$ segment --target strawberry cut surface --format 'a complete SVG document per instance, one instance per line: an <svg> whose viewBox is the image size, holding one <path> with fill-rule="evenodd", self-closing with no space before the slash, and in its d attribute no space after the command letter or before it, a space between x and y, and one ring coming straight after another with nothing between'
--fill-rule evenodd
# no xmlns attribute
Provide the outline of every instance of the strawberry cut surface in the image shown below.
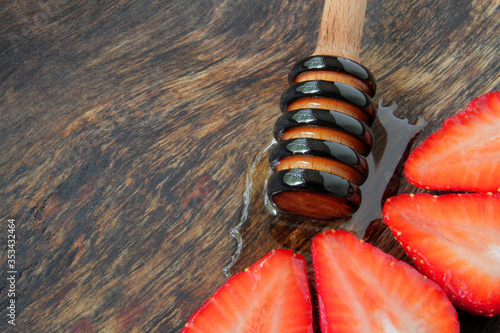
<svg viewBox="0 0 500 333"><path fill-rule="evenodd" d="M407 263L400 261L369 244L361 241L353 234L346 231L327 231L316 236L313 241L312 252L320 315L321 332L443 332L459 332L459 325L455 309L439 286L419 273Z"/></svg>
<svg viewBox="0 0 500 333"><path fill-rule="evenodd" d="M385 204L383 210L383 219L414 263L418 270L439 284L447 294L454 305L474 314L491 316L500 313L500 195L476 194L448 194L437 196L423 193L413 195L405 194L390 198Z"/></svg>
<svg viewBox="0 0 500 333"><path fill-rule="evenodd" d="M436 190L452 190L499 193L500 189L500 92L490 92L470 102L466 109L455 116L447 119L439 130L431 135L418 147L410 154L405 165L405 175L412 184L418 187Z"/></svg>
<svg viewBox="0 0 500 333"><path fill-rule="evenodd" d="M243 272L234 275L205 302L191 317L182 332L187 333L197 332L202 333L222 333L259 332L266 333L289 332L298 333L304 332L313 333L313 319L305 260L301 255L295 254L290 250L279 249L270 252L260 260Z"/></svg>

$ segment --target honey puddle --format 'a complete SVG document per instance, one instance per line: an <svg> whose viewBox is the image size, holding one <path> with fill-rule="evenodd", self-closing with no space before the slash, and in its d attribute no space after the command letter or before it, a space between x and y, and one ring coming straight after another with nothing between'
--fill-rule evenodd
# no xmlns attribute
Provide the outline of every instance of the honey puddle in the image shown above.
<svg viewBox="0 0 500 333"><path fill-rule="evenodd" d="M258 152L247 172L239 223L231 229L230 235L236 240L236 248L228 264L222 268L225 276L230 276L232 269L239 265L239 257L246 258L238 271L255 261L273 248L285 247L310 258L309 250L311 241L316 234L328 229L342 229L351 231L363 239L368 228L381 220L383 202L389 197L397 194L400 182L403 178L403 165L412 142L427 123L420 117L415 124L409 124L408 120L397 118L394 114L398 105L383 106L381 101L378 107L378 118L372 126L375 139L374 147L367 159L369 167L369 175L367 181L361 186L362 200L359 210L351 217L345 219L329 221L297 218L290 216L279 215L266 195L267 180L271 173L267 159L269 151L276 142L273 138ZM244 238L247 242L244 248Z"/></svg>

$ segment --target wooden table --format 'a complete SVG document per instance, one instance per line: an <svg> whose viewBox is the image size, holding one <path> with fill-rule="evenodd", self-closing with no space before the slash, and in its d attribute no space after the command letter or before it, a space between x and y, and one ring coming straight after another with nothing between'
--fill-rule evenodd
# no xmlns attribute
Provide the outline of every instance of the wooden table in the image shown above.
<svg viewBox="0 0 500 333"><path fill-rule="evenodd" d="M16 332L179 332L192 313L227 279L222 269L231 259L236 243L229 231L239 222L246 174L256 154L270 141L273 124L279 115L278 104L291 64L313 52L323 1L302 1L169 1L127 0L114 2L82 1L2 1L0 8L0 215L2 219L0 270L7 272L7 219L15 219ZM419 116L429 122L412 143L412 148L441 126L443 120L464 108L468 101L488 91L500 90L500 26L498 1L381 1L369 1L360 60L377 76L378 99L397 104L396 116L415 122ZM309 240L322 226L294 227L291 222L269 214L263 206L260 194L267 167L261 160L252 176L256 179L250 195L249 220L242 230L243 249L231 272L240 271L273 248L288 247L307 255ZM382 223L375 221L367 239L399 259L408 260ZM500 332L500 318L475 317L459 312L463 332ZM0 331L15 331L7 322L8 282L1 278ZM391 181L388 194L419 192L403 179L400 172Z"/></svg>

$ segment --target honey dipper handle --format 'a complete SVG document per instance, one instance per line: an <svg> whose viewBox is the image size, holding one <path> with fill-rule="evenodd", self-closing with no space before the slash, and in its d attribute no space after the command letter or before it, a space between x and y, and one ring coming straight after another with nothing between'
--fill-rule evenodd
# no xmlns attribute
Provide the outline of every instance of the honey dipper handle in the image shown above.
<svg viewBox="0 0 500 333"><path fill-rule="evenodd" d="M359 57L366 5L366 0L325 0L318 39L314 55L332 55L344 57L354 61L359 62Z"/></svg>

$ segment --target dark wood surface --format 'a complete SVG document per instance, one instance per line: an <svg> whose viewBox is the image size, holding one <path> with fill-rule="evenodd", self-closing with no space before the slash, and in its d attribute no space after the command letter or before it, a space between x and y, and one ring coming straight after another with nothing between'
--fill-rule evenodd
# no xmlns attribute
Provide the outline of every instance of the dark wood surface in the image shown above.
<svg viewBox="0 0 500 333"><path fill-rule="evenodd" d="M1 272L0 331L45 332L179 332L192 313L227 279L222 269L230 260L236 244L229 231L239 220L247 171L258 153L270 139L273 125L279 115L278 101L291 65L314 50L323 1L185 1L107 1L28 0L24 1L0 1L0 159ZM441 126L443 120L464 108L468 101L488 91L499 90L500 9L496 1L379 1L368 2L360 60L376 75L378 86L377 99L383 98L387 104L398 103L397 116L415 122L420 116L428 123L408 148L412 148ZM273 248L288 247L307 255L309 239L322 227L336 228L340 225L319 226L306 223L298 227L291 221L270 215L263 207L259 188L267 172L263 162L258 165L251 197L249 220L242 231L243 249L231 272L242 270ZM16 219L16 325L14 330L7 322L7 219ZM379 219L368 231L367 240L399 258L408 260ZM475 317L459 312L463 332L500 332L499 318ZM397 171L390 183L386 194L418 192ZM398 136L388 134L387 139L398 142Z"/></svg>

